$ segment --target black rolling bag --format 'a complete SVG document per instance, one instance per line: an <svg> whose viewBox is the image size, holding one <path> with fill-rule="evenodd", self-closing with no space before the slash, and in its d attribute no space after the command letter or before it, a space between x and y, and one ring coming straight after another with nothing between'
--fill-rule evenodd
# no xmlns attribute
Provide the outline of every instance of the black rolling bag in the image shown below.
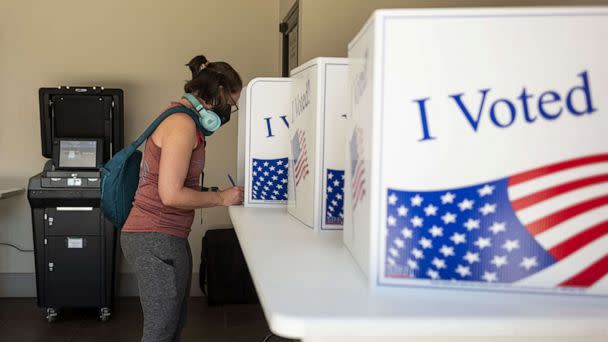
<svg viewBox="0 0 608 342"><path fill-rule="evenodd" d="M232 304L248 304L259 303L258 298L234 229L214 229L206 232L202 240L202 246L199 283L201 289L207 296L209 305Z"/></svg>

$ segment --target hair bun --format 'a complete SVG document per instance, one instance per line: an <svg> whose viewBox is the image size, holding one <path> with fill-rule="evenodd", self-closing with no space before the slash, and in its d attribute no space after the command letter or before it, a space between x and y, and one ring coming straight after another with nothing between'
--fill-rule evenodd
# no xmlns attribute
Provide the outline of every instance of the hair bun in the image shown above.
<svg viewBox="0 0 608 342"><path fill-rule="evenodd" d="M208 62L207 58L203 55L198 55L191 59L186 65L190 70L192 74L192 78L194 79L200 72L208 63Z"/></svg>

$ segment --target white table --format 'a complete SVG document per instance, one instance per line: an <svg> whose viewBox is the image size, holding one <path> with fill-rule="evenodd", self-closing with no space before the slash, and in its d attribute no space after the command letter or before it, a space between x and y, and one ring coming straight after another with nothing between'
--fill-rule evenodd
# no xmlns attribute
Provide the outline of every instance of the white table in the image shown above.
<svg viewBox="0 0 608 342"><path fill-rule="evenodd" d="M555 337L541 338L547 336L587 336L596 336L590 340L608 341L608 297L585 297L431 289L384 289L377 293L371 293L366 286L364 276L342 243L341 233L331 232L316 234L291 216L284 209L265 209L230 207L229 212L271 330L281 336L301 339L306 342L315 341L405 341L414 336L508 336L520 342L525 335L532 340L556 341Z"/></svg>
<svg viewBox="0 0 608 342"><path fill-rule="evenodd" d="M4 199L21 194L25 191L24 190L23 188L9 188L5 189L0 189L0 199Z"/></svg>

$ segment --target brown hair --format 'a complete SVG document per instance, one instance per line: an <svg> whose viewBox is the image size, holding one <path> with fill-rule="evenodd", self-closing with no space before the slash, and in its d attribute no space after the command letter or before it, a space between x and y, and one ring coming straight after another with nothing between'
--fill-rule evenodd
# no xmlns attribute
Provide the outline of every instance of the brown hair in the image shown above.
<svg viewBox="0 0 608 342"><path fill-rule="evenodd" d="M205 56L200 55L193 58L185 65L189 67L192 74L192 79L185 84L184 89L185 93L190 93L202 99L206 102L215 106L220 106L233 105L229 101L231 94L242 91L242 81L240 75L227 62L209 62Z"/></svg>

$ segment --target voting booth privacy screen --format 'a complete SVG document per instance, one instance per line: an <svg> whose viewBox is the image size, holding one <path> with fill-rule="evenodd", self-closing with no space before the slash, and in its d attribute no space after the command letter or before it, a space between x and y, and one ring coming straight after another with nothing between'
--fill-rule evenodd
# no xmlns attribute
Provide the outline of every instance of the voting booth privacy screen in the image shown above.
<svg viewBox="0 0 608 342"><path fill-rule="evenodd" d="M368 277L370 286L437 286L529 291L555 291L577 294L608 294L608 141L605 136L608 125L608 48L608 12L605 8L443 10L384 10L375 12L349 46L349 94L352 111L346 132L345 213L344 242Z"/></svg>
<svg viewBox="0 0 608 342"><path fill-rule="evenodd" d="M238 166L237 183L245 188L244 207L283 207L287 204L288 174L288 118L291 92L291 80L287 78L255 78L243 89L239 100L238 137Z"/></svg>
<svg viewBox="0 0 608 342"><path fill-rule="evenodd" d="M344 143L345 125L348 108L346 88L347 88L348 62L346 58L316 58L291 71L292 87L289 138L289 196L288 212L308 226L317 230L341 230L343 222L343 195L345 150Z"/></svg>

